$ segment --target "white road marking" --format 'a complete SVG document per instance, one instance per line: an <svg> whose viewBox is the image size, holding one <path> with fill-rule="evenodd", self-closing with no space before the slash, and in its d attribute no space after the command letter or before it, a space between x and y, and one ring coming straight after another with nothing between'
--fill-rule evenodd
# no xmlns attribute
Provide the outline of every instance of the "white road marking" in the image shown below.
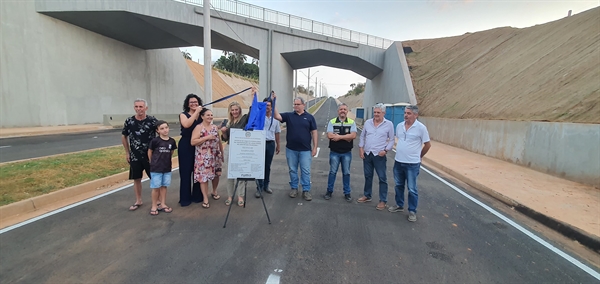
<svg viewBox="0 0 600 284"><path fill-rule="evenodd" d="M111 191L101 194L79 202L69 205L53 211L47 213L33 218L16 224L5 228L0 230L0 234L2 234L15 229L34 222L59 213L78 206L92 201L133 186L133 184L129 184ZM180 168L177 167L172 170L172 172L176 171ZM142 180L142 182L146 182L150 179L148 178Z"/></svg>
<svg viewBox="0 0 600 284"><path fill-rule="evenodd" d="M6 145L8 146L0 146L0 148L8 148L12 146L10 145Z"/></svg>
<svg viewBox="0 0 600 284"><path fill-rule="evenodd" d="M421 169L428 173L457 192L499 218L512 226L537 242L563 258L584 271L595 278L600 280L600 273L597 272L566 253L555 247L551 244L547 242L528 230L511 220L505 216L476 199L466 193L448 182L434 173L430 171L425 168L421 167Z"/></svg>
<svg viewBox="0 0 600 284"><path fill-rule="evenodd" d="M270 274L266 282L266 284L279 284L280 282L280 276L276 274Z"/></svg>
<svg viewBox="0 0 600 284"><path fill-rule="evenodd" d="M314 155L315 158L318 157L318 156L320 152L320 147L318 147L317 150L317 152L315 156Z"/></svg>

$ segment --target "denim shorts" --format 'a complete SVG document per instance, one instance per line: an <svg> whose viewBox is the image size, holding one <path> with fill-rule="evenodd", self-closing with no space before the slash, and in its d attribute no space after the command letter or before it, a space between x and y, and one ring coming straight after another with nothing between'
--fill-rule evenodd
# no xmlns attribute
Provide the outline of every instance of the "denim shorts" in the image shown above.
<svg viewBox="0 0 600 284"><path fill-rule="evenodd" d="M151 175L150 186L153 189L159 188L165 186L163 187L167 187L170 186L172 173L171 172L163 173L151 172L150 175Z"/></svg>

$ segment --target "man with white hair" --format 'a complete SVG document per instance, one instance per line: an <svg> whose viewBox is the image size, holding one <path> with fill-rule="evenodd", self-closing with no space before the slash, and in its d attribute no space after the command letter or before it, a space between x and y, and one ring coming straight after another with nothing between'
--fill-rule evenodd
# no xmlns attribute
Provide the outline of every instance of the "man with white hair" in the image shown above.
<svg viewBox="0 0 600 284"><path fill-rule="evenodd" d="M415 104L405 107L404 121L398 124L396 131L396 135L397 141L395 161L393 169L395 184L395 197L396 205L388 208L389 212L402 212L404 209L404 200L405 183L408 188L408 221L413 222L417 221L416 210L418 202L417 177L419 173L421 160L431 147L429 135L426 126L417 120L418 114L418 108Z"/></svg>
<svg viewBox="0 0 600 284"><path fill-rule="evenodd" d="M141 181L144 170L149 177L150 175L150 164L148 158L148 149L150 141L156 136L156 125L157 119L146 114L148 107L145 100L138 98L134 102L135 115L127 118L122 131L122 141L126 154L126 161L130 164L129 179L134 180L134 190L136 197L136 202L128 209L133 212L142 205L142 185Z"/></svg>
<svg viewBox="0 0 600 284"><path fill-rule="evenodd" d="M365 178L364 195L357 200L360 203L370 202L372 199L373 171L376 170L379 180L379 202L375 209L382 210L386 208L388 188L386 173L387 169L386 163L387 161L386 153L392 149L394 142L394 128L393 123L385 118L385 106L380 103L374 106L373 111L373 118L367 120L364 124L360 137L359 148L360 158L363 159L363 165Z"/></svg>

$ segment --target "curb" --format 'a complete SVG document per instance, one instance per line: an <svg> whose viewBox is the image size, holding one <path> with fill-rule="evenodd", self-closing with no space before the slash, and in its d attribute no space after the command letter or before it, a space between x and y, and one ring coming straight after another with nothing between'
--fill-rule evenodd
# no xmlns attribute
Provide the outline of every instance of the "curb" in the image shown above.
<svg viewBox="0 0 600 284"><path fill-rule="evenodd" d="M93 132L105 130L109 130L115 128L112 126L101 125L103 126L98 126L94 128L74 129L67 129L63 130L59 133L54 129L39 131L31 131L27 132L25 131L21 133L14 134L10 134L6 135L6 131L2 134L0 134L0 139L9 138L16 138L36 136L40 136L60 134L83 133L89 132ZM8 130L7 128L2 130Z"/></svg>
<svg viewBox="0 0 600 284"><path fill-rule="evenodd" d="M102 188L110 185L128 180L128 172L124 172L96 180L91 181L78 185L70 187L49 193L16 202L0 207L0 221L37 211L56 202Z"/></svg>
<svg viewBox="0 0 600 284"><path fill-rule="evenodd" d="M566 237L576 241L599 254L600 252L600 238L589 234L569 224L534 210L490 188L475 181L464 175L426 157L423 157L423 162L427 165L433 166L455 178L479 190L509 206L514 207L515 210L559 233Z"/></svg>
<svg viewBox="0 0 600 284"><path fill-rule="evenodd" d="M123 185L133 183L128 179L129 175L128 171L121 173L91 181L78 185L62 189L46 194L34 197L9 204L0 207L0 223L5 223L7 220L38 211L41 212L37 215L41 215L49 211L55 210L64 206L55 206L60 202L69 199L79 199L70 203L75 203L105 192L101 190L117 184ZM178 168L178 157L172 158L172 168ZM94 191L99 191L91 196L85 195ZM7 227L13 224L6 224ZM18 222L25 221L20 219ZM146 177L144 172L144 178Z"/></svg>

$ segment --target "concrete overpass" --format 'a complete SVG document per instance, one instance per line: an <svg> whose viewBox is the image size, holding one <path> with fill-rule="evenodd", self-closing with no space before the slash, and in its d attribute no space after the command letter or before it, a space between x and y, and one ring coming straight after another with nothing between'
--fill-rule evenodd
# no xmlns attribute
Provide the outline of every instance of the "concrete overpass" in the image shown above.
<svg viewBox="0 0 600 284"><path fill-rule="evenodd" d="M261 95L266 96L271 89L280 93L280 105L283 110L291 110L293 70L321 65L350 70L367 78L365 106L369 106L377 102L393 103L398 102L416 102L408 68L400 42L394 42L377 37L360 33L237 1L223 0L212 2L211 19L211 38L212 48L243 53L259 59ZM74 0L54 1L36 0L35 7L38 12L144 50L192 46L203 46L203 13L201 0L191 1L158 0L154 1Z"/></svg>

